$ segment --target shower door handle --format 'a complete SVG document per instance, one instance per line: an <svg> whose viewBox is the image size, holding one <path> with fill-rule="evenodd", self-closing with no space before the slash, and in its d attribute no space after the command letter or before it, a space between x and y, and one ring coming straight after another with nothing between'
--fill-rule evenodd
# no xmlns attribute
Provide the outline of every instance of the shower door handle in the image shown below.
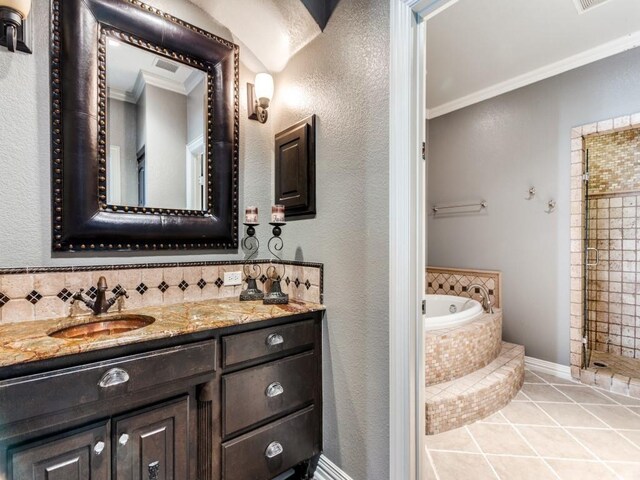
<svg viewBox="0 0 640 480"><path fill-rule="evenodd" d="M597 266L599 263L599 251L597 248L589 247L586 250L587 258L586 262L586 266ZM593 263L589 263L589 261L588 257L589 251L594 251L595 253L595 262Z"/></svg>

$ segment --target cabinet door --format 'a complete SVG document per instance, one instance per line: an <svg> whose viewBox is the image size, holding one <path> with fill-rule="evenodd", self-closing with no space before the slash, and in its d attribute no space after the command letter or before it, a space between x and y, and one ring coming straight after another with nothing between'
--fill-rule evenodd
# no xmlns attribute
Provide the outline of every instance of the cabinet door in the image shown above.
<svg viewBox="0 0 640 480"><path fill-rule="evenodd" d="M58 437L54 440L36 443L32 446L28 445L18 451L9 453L12 470L11 480L108 480L110 476L110 457L109 424L105 422L87 430L71 432L68 436Z"/></svg>
<svg viewBox="0 0 640 480"><path fill-rule="evenodd" d="M189 397L185 396L175 401L131 415L114 419L114 449L116 453L116 480L181 480L188 479L189 429Z"/></svg>

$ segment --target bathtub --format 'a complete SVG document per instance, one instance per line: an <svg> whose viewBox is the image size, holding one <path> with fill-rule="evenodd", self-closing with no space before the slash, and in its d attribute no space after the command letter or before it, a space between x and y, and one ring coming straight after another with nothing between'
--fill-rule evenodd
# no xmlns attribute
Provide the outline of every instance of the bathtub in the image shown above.
<svg viewBox="0 0 640 480"><path fill-rule="evenodd" d="M426 304L426 317L425 328L427 331L460 326L470 322L482 315L483 311L482 305L478 301L464 297L449 295L441 295L431 294L425 296Z"/></svg>

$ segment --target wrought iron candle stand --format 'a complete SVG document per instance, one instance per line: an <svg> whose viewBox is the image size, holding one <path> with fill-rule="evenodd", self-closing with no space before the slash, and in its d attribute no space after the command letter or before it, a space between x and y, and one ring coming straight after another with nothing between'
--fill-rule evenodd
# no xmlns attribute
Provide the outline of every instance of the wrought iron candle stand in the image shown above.
<svg viewBox="0 0 640 480"><path fill-rule="evenodd" d="M256 279L262 274L262 267L254 261L259 249L259 241L255 234L256 232L255 227L259 224L247 223L243 223L247 227L247 235L243 238L242 243L243 248L248 254L243 265L243 270L247 283L247 289L243 290L240 295L240 301L247 301L262 300L265 294L257 287Z"/></svg>
<svg viewBox="0 0 640 480"><path fill-rule="evenodd" d="M289 304L289 298L288 294L283 293L281 289L281 281L286 269L283 263L270 266L267 270L267 275L271 280L271 285L269 293L264 296L263 304ZM276 252L280 252L283 248L283 241L281 237L282 232L281 227L286 223L270 223L273 227L272 234L273 234L268 243L268 249L272 256L276 258L279 262L283 262L281 258ZM282 274L279 274L278 269L278 265L282 267Z"/></svg>

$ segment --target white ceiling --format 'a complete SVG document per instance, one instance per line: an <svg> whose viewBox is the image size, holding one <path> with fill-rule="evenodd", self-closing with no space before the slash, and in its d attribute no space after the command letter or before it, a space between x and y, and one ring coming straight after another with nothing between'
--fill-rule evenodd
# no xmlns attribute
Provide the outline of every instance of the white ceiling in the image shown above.
<svg viewBox="0 0 640 480"><path fill-rule="evenodd" d="M589 63L633 47L640 45L640 0L613 0L579 15L572 0L460 0L429 20L427 24L427 100L428 116L432 118Z"/></svg>
<svg viewBox="0 0 640 480"><path fill-rule="evenodd" d="M201 8L232 32L235 42L241 46L241 56L245 64L254 71L279 72L284 69L290 58L314 38L322 32L300 0L190 0Z"/></svg>

